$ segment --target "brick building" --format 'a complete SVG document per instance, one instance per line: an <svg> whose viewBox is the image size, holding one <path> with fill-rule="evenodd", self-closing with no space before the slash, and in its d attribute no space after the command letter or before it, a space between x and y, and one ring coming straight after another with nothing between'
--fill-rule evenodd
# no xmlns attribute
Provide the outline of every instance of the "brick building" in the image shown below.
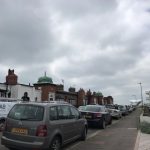
<svg viewBox="0 0 150 150"><path fill-rule="evenodd" d="M99 105L108 104L113 104L113 100L112 96L104 97L102 93L100 92L91 92L91 90L85 91L81 87L77 92L76 89L73 87L71 87L67 90L69 91L64 91L64 85L60 84L54 84L52 78L47 76L46 73L42 77L38 78L38 81L33 86L29 85L19 84L18 81L18 77L14 72L14 70L10 70L9 68L8 73L8 74L6 77L6 82L4 83L0 83L0 97L6 97L17 98L21 99L22 95L23 97L24 92L28 92L28 94L31 100L34 101L51 101L53 100L64 101L68 102L77 107L82 105L93 104L101 104Z"/></svg>
<svg viewBox="0 0 150 150"><path fill-rule="evenodd" d="M108 96L103 98L104 104L113 104L113 97L112 96Z"/></svg>
<svg viewBox="0 0 150 150"><path fill-rule="evenodd" d="M103 105L104 104L103 99L103 94L100 92L92 92L91 93L90 88L87 92L86 96L87 104L98 104Z"/></svg>

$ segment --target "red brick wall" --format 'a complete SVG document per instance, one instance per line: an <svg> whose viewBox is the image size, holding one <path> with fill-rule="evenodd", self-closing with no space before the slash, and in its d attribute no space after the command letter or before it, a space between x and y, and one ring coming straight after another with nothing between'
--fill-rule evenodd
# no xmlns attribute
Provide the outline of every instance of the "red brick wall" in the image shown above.
<svg viewBox="0 0 150 150"><path fill-rule="evenodd" d="M6 84L11 85L16 85L17 83L18 78L17 75L14 74L14 70L10 70L10 68L8 71L8 75L6 77Z"/></svg>
<svg viewBox="0 0 150 150"><path fill-rule="evenodd" d="M36 90L37 89L41 88L42 93L41 91L41 99L42 101L46 100L46 102L49 98L49 92L51 92L55 93L57 88L56 85L50 84L34 84Z"/></svg>
<svg viewBox="0 0 150 150"><path fill-rule="evenodd" d="M77 105L79 106L84 105L83 101L85 98L85 91L82 89L81 88L78 92L78 98Z"/></svg>

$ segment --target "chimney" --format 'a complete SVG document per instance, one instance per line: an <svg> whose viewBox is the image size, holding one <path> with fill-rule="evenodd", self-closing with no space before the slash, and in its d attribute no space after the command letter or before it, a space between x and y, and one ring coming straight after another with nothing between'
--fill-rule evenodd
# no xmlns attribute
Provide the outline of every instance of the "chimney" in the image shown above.
<svg viewBox="0 0 150 150"><path fill-rule="evenodd" d="M18 77L15 73L14 75L14 70L9 69L8 71L8 75L6 77L6 84L9 85L16 85L17 83Z"/></svg>

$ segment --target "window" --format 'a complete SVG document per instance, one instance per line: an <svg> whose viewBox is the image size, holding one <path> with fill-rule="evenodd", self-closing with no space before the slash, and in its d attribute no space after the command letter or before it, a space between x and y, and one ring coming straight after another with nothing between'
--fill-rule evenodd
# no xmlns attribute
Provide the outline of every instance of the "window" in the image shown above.
<svg viewBox="0 0 150 150"><path fill-rule="evenodd" d="M71 107L67 106L63 105L65 106L61 105L63 106L58 106L58 113L59 119L70 119L71 114L70 110L70 108Z"/></svg>
<svg viewBox="0 0 150 150"><path fill-rule="evenodd" d="M78 110L77 110L73 107L71 107L71 118L70 116L71 119L75 118L78 119L79 118L79 114Z"/></svg>
<svg viewBox="0 0 150 150"><path fill-rule="evenodd" d="M105 107L101 106L101 112L105 112L106 111Z"/></svg>
<svg viewBox="0 0 150 150"><path fill-rule="evenodd" d="M93 105L88 105L90 106L86 106L86 111L99 112L101 111L101 108L99 106Z"/></svg>
<svg viewBox="0 0 150 150"><path fill-rule="evenodd" d="M49 118L51 121L56 120L58 120L57 107L55 105L54 107L50 107L49 114Z"/></svg>
<svg viewBox="0 0 150 150"><path fill-rule="evenodd" d="M45 109L41 106L28 105L18 104L20 105L15 105L9 113L8 116L10 118L18 120L27 120L32 121L32 120L36 121L40 121L43 120L44 110Z"/></svg>

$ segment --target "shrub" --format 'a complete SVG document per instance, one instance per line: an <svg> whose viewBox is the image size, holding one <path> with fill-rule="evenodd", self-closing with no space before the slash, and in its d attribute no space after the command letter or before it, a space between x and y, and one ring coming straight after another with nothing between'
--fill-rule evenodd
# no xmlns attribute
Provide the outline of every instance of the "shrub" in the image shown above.
<svg viewBox="0 0 150 150"><path fill-rule="evenodd" d="M145 133L150 134L150 123L143 121L145 122L141 122L140 125L141 132Z"/></svg>

